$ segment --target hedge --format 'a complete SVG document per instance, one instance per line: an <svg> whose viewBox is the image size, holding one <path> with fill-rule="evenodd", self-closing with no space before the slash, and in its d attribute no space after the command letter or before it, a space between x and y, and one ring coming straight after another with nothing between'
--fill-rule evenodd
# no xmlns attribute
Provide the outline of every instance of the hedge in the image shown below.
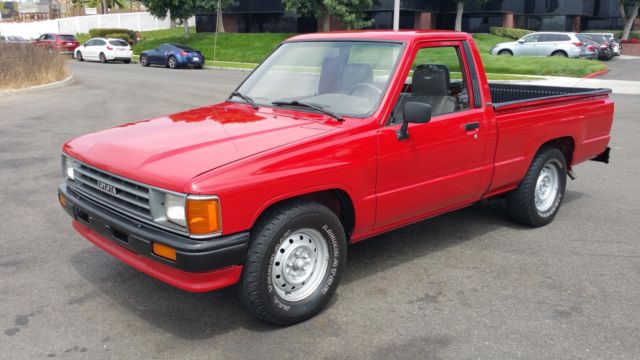
<svg viewBox="0 0 640 360"><path fill-rule="evenodd" d="M98 29L90 29L89 32L91 38L100 37L110 37L107 35L120 34L126 34L131 39L136 39L136 32L132 30L127 29L111 28L100 28Z"/></svg>
<svg viewBox="0 0 640 360"><path fill-rule="evenodd" d="M506 37L517 40L530 33L534 31L523 29L510 28L498 27L490 27L489 32L494 35Z"/></svg>
<svg viewBox="0 0 640 360"><path fill-rule="evenodd" d="M105 34L104 37L109 38L121 39L127 42L129 44L131 39L128 34L124 33L108 33L110 34Z"/></svg>

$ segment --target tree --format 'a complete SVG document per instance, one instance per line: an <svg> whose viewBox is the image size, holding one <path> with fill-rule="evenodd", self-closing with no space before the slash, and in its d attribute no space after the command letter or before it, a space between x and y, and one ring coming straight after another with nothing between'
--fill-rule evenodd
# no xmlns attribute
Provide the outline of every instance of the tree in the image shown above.
<svg viewBox="0 0 640 360"><path fill-rule="evenodd" d="M632 28L635 20L638 14L640 7L640 0L620 0L618 7L621 18L622 17L624 22L624 26L622 34L621 39L628 40Z"/></svg>
<svg viewBox="0 0 640 360"><path fill-rule="evenodd" d="M332 16L337 18L341 21L350 29L360 29L370 25L373 21L365 19L366 15L365 11L371 8L373 4L373 0L284 0L285 9L301 16L312 16L323 20L323 31L330 31L330 17Z"/></svg>
<svg viewBox="0 0 640 360"><path fill-rule="evenodd" d="M194 15L196 5L196 0L142 0L142 2L151 14L157 18L164 19L169 16L171 21L181 20L185 31L185 37L189 37L188 18Z"/></svg>
<svg viewBox="0 0 640 360"><path fill-rule="evenodd" d="M464 10L464 6L466 2L466 0L454 0L456 3L457 7L456 14L455 27L455 31L462 31L462 17ZM478 3L483 4L488 2L490 0L476 0Z"/></svg>

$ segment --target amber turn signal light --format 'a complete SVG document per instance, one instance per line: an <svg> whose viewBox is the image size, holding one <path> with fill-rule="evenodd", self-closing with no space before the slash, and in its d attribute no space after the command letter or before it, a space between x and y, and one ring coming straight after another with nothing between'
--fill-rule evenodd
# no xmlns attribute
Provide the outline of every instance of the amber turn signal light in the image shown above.
<svg viewBox="0 0 640 360"><path fill-rule="evenodd" d="M58 195L60 204L64 207L66 207L66 200L63 194L59 193Z"/></svg>
<svg viewBox="0 0 640 360"><path fill-rule="evenodd" d="M160 257L168 259L174 261L176 260L176 250L173 248L163 244L157 243L153 242L155 243L152 243L152 250L154 254Z"/></svg>
<svg viewBox="0 0 640 360"><path fill-rule="evenodd" d="M212 197L189 197L187 199L186 214L189 233L193 235L205 235L221 232L220 208L219 199Z"/></svg>

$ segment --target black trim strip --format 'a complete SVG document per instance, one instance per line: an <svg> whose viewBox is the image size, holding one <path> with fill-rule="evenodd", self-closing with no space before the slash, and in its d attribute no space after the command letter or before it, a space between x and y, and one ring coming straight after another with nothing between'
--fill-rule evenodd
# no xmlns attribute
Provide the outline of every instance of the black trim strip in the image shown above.
<svg viewBox="0 0 640 360"><path fill-rule="evenodd" d="M478 76L475 62L473 56L473 54L470 48L468 41L463 41L463 45L471 77L471 81L474 103L474 108L482 108L481 94L480 93Z"/></svg>

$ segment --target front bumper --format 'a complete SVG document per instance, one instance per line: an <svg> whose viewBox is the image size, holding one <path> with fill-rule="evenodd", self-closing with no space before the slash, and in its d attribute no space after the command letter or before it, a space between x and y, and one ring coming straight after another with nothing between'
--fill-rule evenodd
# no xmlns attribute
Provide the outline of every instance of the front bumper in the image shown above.
<svg viewBox="0 0 640 360"><path fill-rule="evenodd" d="M157 279L187 291L196 292L210 291L235 284L239 280L249 241L249 233L245 232L206 240L195 240L152 227L115 212L75 192L64 183L59 186L59 194L64 196L64 210L74 219L73 226L80 234L105 251L131 266ZM172 261L155 255L152 251L152 242L160 243L176 249L176 260Z"/></svg>

